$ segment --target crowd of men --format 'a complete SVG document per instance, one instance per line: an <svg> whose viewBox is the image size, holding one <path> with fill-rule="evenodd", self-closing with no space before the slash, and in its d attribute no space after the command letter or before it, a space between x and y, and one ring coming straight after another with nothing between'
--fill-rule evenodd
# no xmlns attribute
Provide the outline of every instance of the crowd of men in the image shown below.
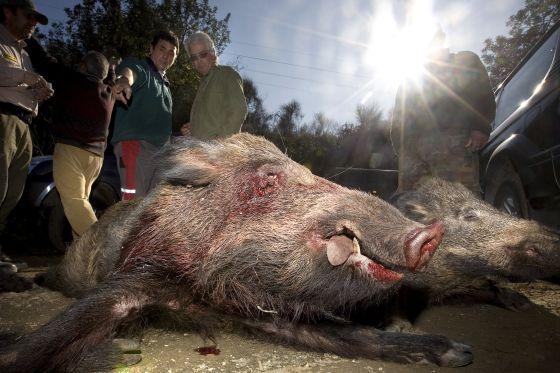
<svg viewBox="0 0 560 373"><path fill-rule="evenodd" d="M71 226L74 239L80 237L97 219L89 200L92 185L100 173L107 144L110 122L114 115L114 132L111 141L117 159L124 201L144 196L154 184L155 168L152 161L153 155L169 141L172 131L173 100L166 72L174 63L179 52L179 40L172 31L161 31L153 37L147 57L127 57L117 66L112 66L104 55L96 51L86 52L76 69L60 64L32 37L37 23L47 25L48 18L37 11L31 0L0 0L0 110L0 136L2 156L0 168L0 235L5 227L7 217L21 197L32 155L32 142L28 126L38 113L42 101L50 99L53 108L52 131L55 142L53 158L53 177L67 218ZM228 136L240 131L247 113L241 78L232 68L218 65L216 48L211 38L203 32L196 32L185 41L185 48L192 64L201 77L200 86L192 108L190 121L181 128L182 134L205 140ZM8 257L2 253L0 266L13 266ZM123 105L114 105L119 100Z"/></svg>
<svg viewBox="0 0 560 373"><path fill-rule="evenodd" d="M114 119L114 131L111 140L118 165L124 201L145 196L154 185L156 172L152 156L171 140L173 100L166 72L174 63L180 51L180 42L172 31L161 31L154 36L147 57L126 57L119 65L111 64L103 54L93 51L86 53L76 69L57 63L32 36L37 24L48 24L47 17L37 11L31 0L0 0L0 152L0 235L8 216L22 195L32 152L32 142L28 126L37 114L43 101L51 100L53 109L53 134L55 141L53 160L54 180L75 239L81 236L97 220L89 199L92 186L100 172L108 140L110 121ZM419 84L404 85L399 89L392 125L392 138L399 155L399 191L413 189L424 176L437 176L453 181L459 181L479 194L477 153L487 140L495 110L494 99L487 74L478 56L470 52L451 53L443 47L444 34L440 31L435 37L431 55L426 67L426 78ZM240 131L247 112L241 77L232 67L219 65L216 48L211 38L204 32L194 32L184 43L185 50L193 67L201 77L199 87L190 112L190 120L181 127L181 135L206 140L229 136ZM1 255L0 266L13 266L7 256Z"/></svg>

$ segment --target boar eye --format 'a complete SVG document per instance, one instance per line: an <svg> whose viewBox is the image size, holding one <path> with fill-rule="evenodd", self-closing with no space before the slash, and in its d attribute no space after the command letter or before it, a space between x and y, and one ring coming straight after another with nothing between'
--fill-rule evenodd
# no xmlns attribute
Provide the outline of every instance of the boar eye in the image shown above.
<svg viewBox="0 0 560 373"><path fill-rule="evenodd" d="M461 216L464 220L469 221L475 221L479 219L479 215L478 214L475 210L469 209L468 210L464 210L461 214Z"/></svg>

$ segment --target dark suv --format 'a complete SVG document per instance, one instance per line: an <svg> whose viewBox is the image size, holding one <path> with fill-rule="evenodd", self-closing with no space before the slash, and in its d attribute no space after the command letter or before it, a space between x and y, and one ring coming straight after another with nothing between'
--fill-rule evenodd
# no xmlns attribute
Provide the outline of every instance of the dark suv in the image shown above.
<svg viewBox="0 0 560 373"><path fill-rule="evenodd" d="M559 113L560 85L560 56L557 52L559 44L560 24L556 24L532 49L508 77L499 87L496 93L497 110L492 132L488 143L481 153L481 180L485 194L485 199L500 209L521 217L528 217L557 226L560 222L560 117Z"/></svg>

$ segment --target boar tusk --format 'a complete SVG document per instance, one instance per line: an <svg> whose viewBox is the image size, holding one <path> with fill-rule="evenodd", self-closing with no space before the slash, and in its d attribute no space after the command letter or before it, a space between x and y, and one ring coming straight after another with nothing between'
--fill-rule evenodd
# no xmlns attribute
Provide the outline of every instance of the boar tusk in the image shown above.
<svg viewBox="0 0 560 373"><path fill-rule="evenodd" d="M361 251L359 243L357 239L357 238L354 237L353 240L353 253L357 254L361 254Z"/></svg>

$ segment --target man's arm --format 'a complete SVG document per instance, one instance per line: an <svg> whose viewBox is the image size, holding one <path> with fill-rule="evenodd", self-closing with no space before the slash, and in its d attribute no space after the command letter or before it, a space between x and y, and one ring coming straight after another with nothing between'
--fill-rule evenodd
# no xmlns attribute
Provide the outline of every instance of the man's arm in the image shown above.
<svg viewBox="0 0 560 373"><path fill-rule="evenodd" d="M34 72L21 69L16 67L6 66L0 66L0 87L16 87L22 84L25 84L31 87L43 82L46 84L46 81L38 74Z"/></svg>
<svg viewBox="0 0 560 373"><path fill-rule="evenodd" d="M487 142L491 129L491 122L494 120L496 107L495 100L488 74L478 55L471 52L461 52L457 55L463 66L465 66L466 74L469 78L465 83L464 92L464 99L470 106L466 114L471 132L465 148L475 152L481 149Z"/></svg>
<svg viewBox="0 0 560 373"><path fill-rule="evenodd" d="M134 83L136 80L136 73L131 69L127 67L125 67L119 70L119 74L117 76L116 82L117 84L120 79L122 81L120 82L124 82L128 83L128 85L132 87Z"/></svg>
<svg viewBox="0 0 560 373"><path fill-rule="evenodd" d="M222 108L220 111L221 122L228 127L230 133L236 133L240 132L248 111L243 89L243 85L242 80L238 73L233 70L233 69L224 71L224 76L222 82L222 87L224 95L224 100Z"/></svg>

